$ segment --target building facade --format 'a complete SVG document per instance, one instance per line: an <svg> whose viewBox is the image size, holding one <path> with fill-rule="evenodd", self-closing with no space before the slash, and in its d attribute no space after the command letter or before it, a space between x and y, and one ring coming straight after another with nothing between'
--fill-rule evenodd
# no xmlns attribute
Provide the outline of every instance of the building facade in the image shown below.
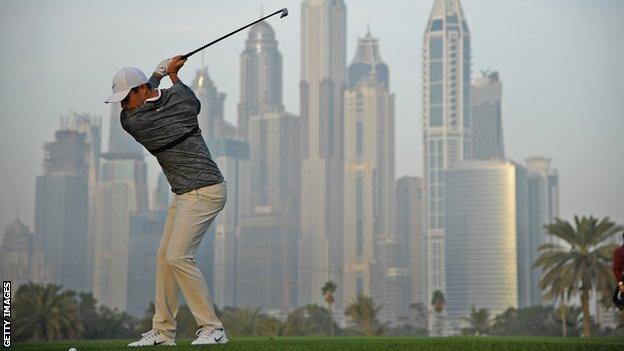
<svg viewBox="0 0 624 351"><path fill-rule="evenodd" d="M529 261L527 263L528 267L526 269L530 271L529 289L530 297L529 305L538 305L543 302L541 289L539 287L539 283L542 273L540 268L533 268L533 264L539 256L539 247L544 244L549 243L562 243L547 234L543 226L554 222L554 218L559 216L559 179L558 172L555 168L551 166L551 160L544 157L533 157L526 160L527 174L527 186L528 230L529 235L528 252Z"/></svg>
<svg viewBox="0 0 624 351"><path fill-rule="evenodd" d="M264 113L271 113L283 111L282 95L282 56L278 49L278 43L273 29L268 23L263 21L256 24L250 28L244 50L240 56L240 101L238 105L238 127L239 135L242 139L247 140L247 124L250 117Z"/></svg>
<svg viewBox="0 0 624 351"><path fill-rule="evenodd" d="M476 79L471 88L472 104L471 116L472 118L473 159L498 160L505 160L504 143L502 123L502 84L496 71L490 72L484 71L481 76Z"/></svg>
<svg viewBox="0 0 624 351"><path fill-rule="evenodd" d="M201 109L198 115L198 123L204 138L208 141L223 138L236 138L237 134L236 127L224 119L224 102L226 97L225 93L218 91L217 87L211 78L208 71L208 67L202 64L202 68L196 71L196 75L190 86L201 104Z"/></svg>
<svg viewBox="0 0 624 351"><path fill-rule="evenodd" d="M299 305L314 303L323 304L323 298L319 290L328 280L341 281L342 261L342 245L343 149L343 107L342 100L346 74L345 69L346 55L346 7L343 0L303 0L301 7L301 80L300 84L301 148L302 165L301 172L301 184L300 229L298 277ZM337 292L337 301L341 301L341 285Z"/></svg>
<svg viewBox="0 0 624 351"><path fill-rule="evenodd" d="M215 219L201 245L197 261L200 268L207 278L208 284L214 296L215 304L220 307L235 306L236 280L236 235L242 219L249 214L249 186L250 182L249 163L249 144L243 141L231 139L216 139L209 142L209 147L212 153L213 157L225 179L227 190L227 201L224 209Z"/></svg>
<svg viewBox="0 0 624 351"><path fill-rule="evenodd" d="M426 301L430 301L435 290L446 291L445 264L445 193L444 172L456 162L471 158L472 151L471 140L470 98L471 74L471 35L459 0L435 0L424 36L423 59L423 123L424 157L425 199L426 203L425 228Z"/></svg>
<svg viewBox="0 0 624 351"><path fill-rule="evenodd" d="M127 294L126 312L138 318L143 318L150 307L150 303L154 302L156 281L157 255L157 251L162 237L167 216L166 210L158 210L156 211L135 212L130 215L128 247L129 253L128 261Z"/></svg>
<svg viewBox="0 0 624 351"><path fill-rule="evenodd" d="M464 317L469 317L472 305L477 309L487 308L493 316L500 314L510 307L518 308L517 270L516 203L515 169L512 163L499 161L475 161L458 162L445 173L446 187L446 246L446 297L448 320L451 329L458 331L465 326Z"/></svg>
<svg viewBox="0 0 624 351"><path fill-rule="evenodd" d="M387 270L397 268L395 263L381 261L379 250L380 242L397 242L395 230L394 213L395 200L394 195L394 95L388 89L388 69L380 58L377 40L368 32L365 37L359 39L357 51L353 61L349 67L350 79L348 88L344 94L344 140L343 233L342 302L341 306L347 306L360 295L377 296L378 304L381 296L379 283L383 282ZM379 78L377 74L378 67L383 74Z"/></svg>
<svg viewBox="0 0 624 351"><path fill-rule="evenodd" d="M425 272L424 219L424 182L422 178L418 177L413 177L405 176L398 179L396 183L396 209L397 235L400 239L402 250L402 256L406 258L401 264L406 266L410 275L411 292L410 303L420 303L428 305L425 295Z"/></svg>
<svg viewBox="0 0 624 351"><path fill-rule="evenodd" d="M18 217L13 223L5 227L5 231L0 250L0 277L4 281L11 281L13 285L12 287L16 292L20 285L30 282L41 284L49 283L52 273L49 267L45 266L44 261L44 255L39 238L34 234L30 230Z"/></svg>
<svg viewBox="0 0 624 351"><path fill-rule="evenodd" d="M73 291L90 291L87 285L89 272L87 272L88 260L88 166L87 162L90 145L85 141L86 134L70 130L60 130L55 133L55 141L49 142L44 145L44 174L37 177L36 186L35 213L35 231L39 237L44 256L45 265L49 267L52 273L51 281Z"/></svg>
<svg viewBox="0 0 624 351"><path fill-rule="evenodd" d="M95 213L93 286L93 294L100 304L122 311L126 309L127 293L130 223L131 213L148 211L147 166L143 156L143 147L121 128L119 117L120 109L119 104L112 104L111 109L111 121L109 147L109 152L101 155L104 160L100 167L99 183L96 194Z"/></svg>

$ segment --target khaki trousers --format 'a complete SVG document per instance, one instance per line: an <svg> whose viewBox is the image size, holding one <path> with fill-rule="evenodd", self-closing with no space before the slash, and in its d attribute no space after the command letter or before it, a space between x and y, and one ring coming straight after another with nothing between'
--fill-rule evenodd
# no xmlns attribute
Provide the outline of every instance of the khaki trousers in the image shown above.
<svg viewBox="0 0 624 351"><path fill-rule="evenodd" d="M181 289L198 326L222 327L222 323L216 316L212 299L205 280L194 259L201 240L209 227L217 215L225 206L227 197L225 182L216 184L197 189L180 195L176 194L167 211L167 217L162 238L157 253L157 263L155 301L155 313L152 320L153 329L162 331L171 337L175 337L176 331L176 323L175 318L178 311L178 294Z"/></svg>

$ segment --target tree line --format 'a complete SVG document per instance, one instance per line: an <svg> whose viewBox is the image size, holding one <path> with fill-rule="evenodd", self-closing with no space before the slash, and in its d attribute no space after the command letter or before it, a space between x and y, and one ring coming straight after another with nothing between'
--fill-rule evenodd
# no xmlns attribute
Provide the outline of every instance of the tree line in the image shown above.
<svg viewBox="0 0 624 351"><path fill-rule="evenodd" d="M551 305L540 305L519 309L511 308L493 318L487 309L472 307L470 315L464 317L463 335L536 336L624 336L624 314L618 314L619 324L614 328L600 328L589 312L589 297L596 290L605 309L611 307L609 301L614 285L614 279L610 269L611 255L617 246L608 240L624 229L606 218L574 217L574 224L558 219L545 227L547 233L558 240L540 247L540 254L533 267L543 269L540 286ZM327 307L311 304L291 310L286 317L281 319L262 312L261 308L239 307L226 307L216 311L230 336L349 336L353 335L374 336L428 336L429 314L427 306L421 303L406 306L406 315L392 325L379 321L379 313L383 306L377 305L371 297L360 295L343 312L348 324L342 329L335 320L333 306L337 284L328 280L320 290ZM92 294L63 290L61 285L53 284L41 285L30 282L19 287L14 297L14 339L19 340L105 339L131 338L143 331L151 329L154 307L152 303L142 319L98 304ZM177 317L179 338L192 338L198 327L187 305L181 305ZM445 300L442 291L435 291L431 302L433 322L432 335L442 335ZM569 306L570 298L580 297L581 306Z"/></svg>

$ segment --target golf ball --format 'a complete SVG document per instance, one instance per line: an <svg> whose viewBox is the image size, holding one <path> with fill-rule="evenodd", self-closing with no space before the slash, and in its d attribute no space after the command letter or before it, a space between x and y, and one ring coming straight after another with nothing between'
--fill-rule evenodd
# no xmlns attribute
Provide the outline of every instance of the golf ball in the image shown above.
<svg viewBox="0 0 624 351"><path fill-rule="evenodd" d="M77 349L75 348L71 348L67 351L77 351Z"/></svg>

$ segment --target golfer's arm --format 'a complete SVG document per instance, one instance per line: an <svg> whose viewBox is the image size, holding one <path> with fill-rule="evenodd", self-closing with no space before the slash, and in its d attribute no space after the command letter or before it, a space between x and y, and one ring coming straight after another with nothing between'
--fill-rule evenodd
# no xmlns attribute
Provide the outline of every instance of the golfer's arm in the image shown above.
<svg viewBox="0 0 624 351"><path fill-rule="evenodd" d="M170 73L169 74L169 78L171 79L172 83L173 84L178 83L176 82L180 81L178 77L177 73L172 72Z"/></svg>
<svg viewBox="0 0 624 351"><path fill-rule="evenodd" d="M163 77L155 73L154 72L150 78L149 78L148 82L150 85L150 89L154 89L158 88L159 85L161 80Z"/></svg>

